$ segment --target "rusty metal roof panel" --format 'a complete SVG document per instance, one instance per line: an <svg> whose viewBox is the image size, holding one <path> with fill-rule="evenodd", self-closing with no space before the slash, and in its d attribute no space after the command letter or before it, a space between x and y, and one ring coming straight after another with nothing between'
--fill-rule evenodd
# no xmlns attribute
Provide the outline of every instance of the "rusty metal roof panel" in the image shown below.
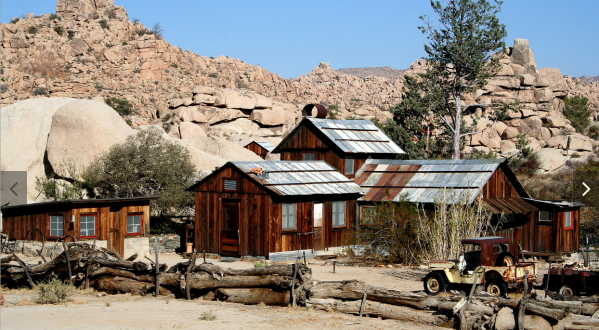
<svg viewBox="0 0 599 330"><path fill-rule="evenodd" d="M366 153L389 154L401 154L406 153L396 144L373 123L368 120L339 120L323 119L307 117L310 122L334 143L344 152L349 153Z"/></svg>
<svg viewBox="0 0 599 330"><path fill-rule="evenodd" d="M280 195L298 196L303 195L357 194L362 194L362 188L354 182L346 177L337 170L327 163L323 161L259 161L255 162L229 162L239 169L270 190ZM258 175L252 172L252 168L261 168L265 173L265 175Z"/></svg>
<svg viewBox="0 0 599 330"><path fill-rule="evenodd" d="M246 147L252 143L255 143L259 145L263 148L270 152L275 149L275 146L270 143L266 141L253 141L243 146Z"/></svg>
<svg viewBox="0 0 599 330"><path fill-rule="evenodd" d="M520 198L495 198L491 199L486 199L485 202L489 207L493 214L499 214L503 213L508 214L525 214L531 212L538 211L538 208L528 203L524 200Z"/></svg>
<svg viewBox="0 0 599 330"><path fill-rule="evenodd" d="M433 203L444 199L451 204L465 201L472 203L477 196L504 159L489 160L392 160L369 159L360 170L356 179L365 190L366 194L360 200L376 201L386 197L386 193L393 193L392 199L397 201L405 194L409 201L424 203Z"/></svg>

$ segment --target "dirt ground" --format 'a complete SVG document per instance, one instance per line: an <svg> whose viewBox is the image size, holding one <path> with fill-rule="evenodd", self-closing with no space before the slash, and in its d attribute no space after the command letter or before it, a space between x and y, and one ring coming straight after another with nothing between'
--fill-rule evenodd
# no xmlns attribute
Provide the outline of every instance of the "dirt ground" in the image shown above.
<svg viewBox="0 0 599 330"><path fill-rule="evenodd" d="M0 329L103 329L285 329L363 329L400 329L421 330L434 328L388 320L363 317L298 308L255 306L199 300L188 301L171 297L132 296L128 294L116 295L107 295L93 291L77 292L67 305L38 305L34 303L36 292L31 290L4 290L5 304L0 310ZM334 274L332 264L310 259L307 264L312 268L314 280L322 281L358 279L372 285L405 291L422 291L422 283L420 279L427 271L422 269L377 267L336 266ZM229 262L208 259L207 261L223 267L237 269L254 268L254 263L241 261ZM172 253L160 254L160 263L166 263L171 266L184 260L179 255ZM36 260L25 257L26 262L31 263ZM215 320L204 320L213 315Z"/></svg>

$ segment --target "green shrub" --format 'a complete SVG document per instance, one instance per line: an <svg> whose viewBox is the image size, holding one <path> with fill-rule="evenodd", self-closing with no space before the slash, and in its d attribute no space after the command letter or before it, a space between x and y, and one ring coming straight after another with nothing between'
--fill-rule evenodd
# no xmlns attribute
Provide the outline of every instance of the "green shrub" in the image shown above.
<svg viewBox="0 0 599 330"><path fill-rule="evenodd" d="M116 11L113 9L107 9L105 12L106 16L107 15L109 19L116 19L117 17Z"/></svg>
<svg viewBox="0 0 599 330"><path fill-rule="evenodd" d="M217 319L216 315L212 314L212 310L211 310L207 312L203 312L199 318L201 320L209 321L213 321Z"/></svg>
<svg viewBox="0 0 599 330"><path fill-rule="evenodd" d="M171 115L172 114L168 113L164 116L163 120L164 122L168 121L171 117Z"/></svg>
<svg viewBox="0 0 599 330"><path fill-rule="evenodd" d="M9 89L7 85L5 84L1 84L0 87L0 91L1 93L5 93L9 91Z"/></svg>
<svg viewBox="0 0 599 330"><path fill-rule="evenodd" d="M178 68L178 65L177 64L173 62L174 63L172 63L169 65L173 68Z"/></svg>
<svg viewBox="0 0 599 330"><path fill-rule="evenodd" d="M68 31L68 39L71 40L72 40L75 34L74 31Z"/></svg>
<svg viewBox="0 0 599 330"><path fill-rule="evenodd" d="M61 16L60 16L56 14L50 14L49 17L50 20L62 20Z"/></svg>
<svg viewBox="0 0 599 330"><path fill-rule="evenodd" d="M98 92L101 92L102 91L104 87L101 83L97 82L94 85L94 86Z"/></svg>
<svg viewBox="0 0 599 330"><path fill-rule="evenodd" d="M109 26L107 21L105 20L100 20L99 22L100 26L104 29L108 29Z"/></svg>
<svg viewBox="0 0 599 330"><path fill-rule="evenodd" d="M128 44L126 41L123 41L122 44L122 46L124 46Z"/></svg>
<svg viewBox="0 0 599 330"><path fill-rule="evenodd" d="M56 26L55 25L54 30L58 35L62 36L64 32L64 28L61 26Z"/></svg>
<svg viewBox="0 0 599 330"><path fill-rule="evenodd" d="M156 37L158 39L162 39L163 29L160 24L161 23L156 23L153 27L151 31Z"/></svg>
<svg viewBox="0 0 599 330"><path fill-rule="evenodd" d="M30 26L27 31L30 34L36 34L37 32L37 28L34 26Z"/></svg>
<svg viewBox="0 0 599 330"><path fill-rule="evenodd" d="M218 74L216 73L209 73L209 75L208 76L212 78L217 78L218 76Z"/></svg>
<svg viewBox="0 0 599 330"><path fill-rule="evenodd" d="M588 136L595 140L599 140L599 127L597 126L590 126L587 133Z"/></svg>
<svg viewBox="0 0 599 330"><path fill-rule="evenodd" d="M575 96L571 98L565 98L564 101L565 105L564 114L571 123L571 125L575 128L578 133L584 133L585 129L590 125L590 120L591 112L588 107L588 99L579 96Z"/></svg>
<svg viewBox="0 0 599 330"><path fill-rule="evenodd" d="M40 95L44 96L48 96L49 94L48 90L44 87L38 87L34 89L32 93L33 96L40 96Z"/></svg>
<svg viewBox="0 0 599 330"><path fill-rule="evenodd" d="M259 261L255 263L254 262L254 266L255 268L266 267L267 265L265 261L261 260L262 261Z"/></svg>
<svg viewBox="0 0 599 330"><path fill-rule="evenodd" d="M39 304L63 304L67 302L69 298L73 294L74 288L55 277L54 276L51 280L46 283L41 283L38 287L38 297L36 301Z"/></svg>
<svg viewBox="0 0 599 330"><path fill-rule="evenodd" d="M10 22L12 24L14 24L18 22L19 20L20 22L20 18L18 17L13 18Z"/></svg>
<svg viewBox="0 0 599 330"><path fill-rule="evenodd" d="M127 115L131 115L132 113L132 105L128 100L124 99L119 99L115 97L110 97L105 99L105 103L111 107L118 113L122 116Z"/></svg>

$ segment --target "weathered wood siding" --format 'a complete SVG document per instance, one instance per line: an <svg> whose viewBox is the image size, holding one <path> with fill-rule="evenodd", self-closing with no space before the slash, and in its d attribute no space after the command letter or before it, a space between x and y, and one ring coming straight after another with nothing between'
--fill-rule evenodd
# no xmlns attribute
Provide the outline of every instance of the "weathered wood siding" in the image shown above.
<svg viewBox="0 0 599 330"><path fill-rule="evenodd" d="M268 154L268 150L267 150L255 142L251 142L251 143L245 146L245 148L255 153L261 157L263 159L265 159L267 154Z"/></svg>
<svg viewBox="0 0 599 330"><path fill-rule="evenodd" d="M521 197L525 196L519 196L516 190L500 168L498 168L492 175L488 182L484 186L482 190L483 198L504 198Z"/></svg>
<svg viewBox="0 0 599 330"><path fill-rule="evenodd" d="M127 235L127 215L132 214L143 214L143 228L141 236L148 236L150 232L150 208L149 201L134 201L136 202L110 203L103 203L99 204L91 203L64 204L54 205L50 204L46 206L28 209L8 210L3 211L3 232L19 240L24 239L42 241L41 235L36 231L25 237L31 229L37 228L43 231L46 241L53 241L57 239L50 237L50 215L63 215L64 235L73 235L78 241L104 240L108 240L108 248L122 254L124 247L124 237L141 235ZM96 237L80 237L80 215L96 215ZM75 216L76 221L71 223L71 215ZM73 239L66 238L67 242Z"/></svg>
<svg viewBox="0 0 599 330"><path fill-rule="evenodd" d="M239 255L266 256L270 253L312 248L314 235L308 233L313 232L314 203L323 202L323 231L325 247L341 246L345 241L350 225L355 222L357 204L355 200L346 200L346 228L332 228L332 201L314 201L305 196L274 201L266 189L250 180L236 169L229 167L215 174L212 178L196 188L195 240L194 245L198 251L221 254L221 230L223 214L222 201L236 201L240 202ZM282 230L282 203L296 203L296 230ZM225 191L224 186L224 179L236 180L238 185L237 191Z"/></svg>
<svg viewBox="0 0 599 330"><path fill-rule="evenodd" d="M293 136L289 138L281 149L281 160L293 160L291 161L303 160L303 153L310 152L316 153L316 160L323 160L338 170L349 178L354 178L356 173L361 166L365 163L369 156L368 154L359 154L345 155L337 151L334 146L328 146L323 138L322 139L314 132L305 125L295 132ZM345 158L349 156L354 158L354 174L345 174Z"/></svg>

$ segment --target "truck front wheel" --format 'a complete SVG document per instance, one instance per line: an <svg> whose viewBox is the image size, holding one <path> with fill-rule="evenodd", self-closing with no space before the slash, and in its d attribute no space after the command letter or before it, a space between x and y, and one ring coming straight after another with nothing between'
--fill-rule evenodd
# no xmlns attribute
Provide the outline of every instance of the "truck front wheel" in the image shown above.
<svg viewBox="0 0 599 330"><path fill-rule="evenodd" d="M559 288L558 293L559 295L564 296L568 296L570 297L578 295L578 291L574 286L568 285L563 285Z"/></svg>
<svg viewBox="0 0 599 330"><path fill-rule="evenodd" d="M446 291L447 285L443 275L437 272L429 272L424 279L424 289L427 294L432 295L437 295L439 292Z"/></svg>
<svg viewBox="0 0 599 330"><path fill-rule="evenodd" d="M500 279L492 278L486 281L486 291L492 295L494 296L503 297L507 294L507 288L506 284Z"/></svg>

